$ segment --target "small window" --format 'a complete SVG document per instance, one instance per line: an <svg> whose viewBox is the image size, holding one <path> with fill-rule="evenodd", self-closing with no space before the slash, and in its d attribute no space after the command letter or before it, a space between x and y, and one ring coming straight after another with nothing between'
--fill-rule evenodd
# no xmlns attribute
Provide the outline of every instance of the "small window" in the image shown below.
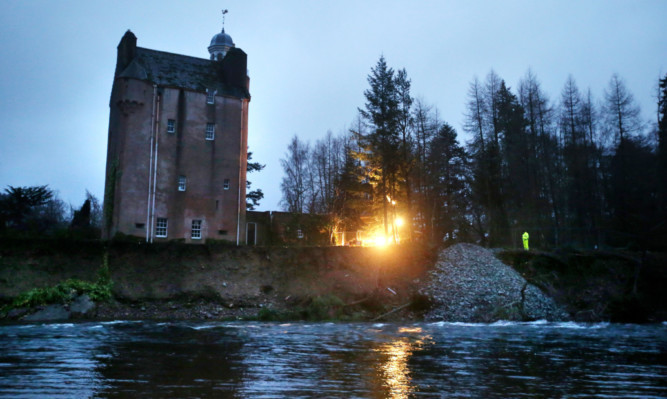
<svg viewBox="0 0 667 399"><path fill-rule="evenodd" d="M207 123L206 128L206 140L214 140L215 138L215 124L211 123Z"/></svg>
<svg viewBox="0 0 667 399"><path fill-rule="evenodd" d="M214 104L215 102L215 97L216 91L214 90L207 90L207 104Z"/></svg>
<svg viewBox="0 0 667 399"><path fill-rule="evenodd" d="M228 179L224 179L223 188L225 190L229 190L230 186L230 180Z"/></svg>
<svg viewBox="0 0 667 399"><path fill-rule="evenodd" d="M221 235L227 235L228 233L228 231L226 230L218 230L218 234Z"/></svg>
<svg viewBox="0 0 667 399"><path fill-rule="evenodd" d="M179 176L178 185L178 191L186 191L187 181L186 177L184 176Z"/></svg>
<svg viewBox="0 0 667 399"><path fill-rule="evenodd" d="M167 237L167 227L168 225L167 218L157 218L156 225L156 237Z"/></svg>
<svg viewBox="0 0 667 399"><path fill-rule="evenodd" d="M191 238L194 239L201 239L201 234L202 220L192 220Z"/></svg>
<svg viewBox="0 0 667 399"><path fill-rule="evenodd" d="M298 229L297 232L297 237L300 239L302 239L304 235L303 234L302 230L300 229Z"/></svg>
<svg viewBox="0 0 667 399"><path fill-rule="evenodd" d="M143 223L135 223L135 227L140 229L144 228L145 224Z"/></svg>
<svg viewBox="0 0 667 399"><path fill-rule="evenodd" d="M170 133L174 133L175 131L175 120L173 119L168 119L167 124L167 132Z"/></svg>

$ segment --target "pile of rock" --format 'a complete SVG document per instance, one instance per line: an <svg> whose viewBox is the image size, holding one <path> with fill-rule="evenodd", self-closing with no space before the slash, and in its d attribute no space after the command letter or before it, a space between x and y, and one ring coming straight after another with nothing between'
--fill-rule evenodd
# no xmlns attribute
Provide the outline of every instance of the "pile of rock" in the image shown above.
<svg viewBox="0 0 667 399"><path fill-rule="evenodd" d="M472 244L457 244L442 251L434 268L420 293L428 298L432 306L425 316L427 321L489 322L504 320L522 321L543 319L550 320L567 320L570 316L537 287L528 283L519 273L496 258L491 251Z"/></svg>
<svg viewBox="0 0 667 399"><path fill-rule="evenodd" d="M41 306L33 308L19 308L13 309L6 314L6 319L12 320L33 321L51 321L84 318L90 316L97 305L92 301L88 295L84 294L76 297L70 304L54 304Z"/></svg>

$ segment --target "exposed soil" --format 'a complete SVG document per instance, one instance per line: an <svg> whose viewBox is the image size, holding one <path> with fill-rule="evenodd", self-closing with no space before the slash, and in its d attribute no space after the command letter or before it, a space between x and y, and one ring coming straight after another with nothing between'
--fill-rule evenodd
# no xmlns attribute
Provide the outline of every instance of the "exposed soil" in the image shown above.
<svg viewBox="0 0 667 399"><path fill-rule="evenodd" d="M516 269L525 278L553 298L567 310L576 321L650 322L667 321L667 254L653 253L635 253L619 251L562 252L520 251L505 251L498 254L499 258Z"/></svg>
<svg viewBox="0 0 667 399"><path fill-rule="evenodd" d="M402 246L385 248L331 247L287 248L260 248L172 244L151 246L127 243L115 243L107 249L100 247L98 252L71 247L65 255L52 246L47 250L3 249L0 272L0 298L10 299L31 288L53 285L70 277L93 281L102 262L104 252L108 250L108 264L113 282L114 302L99 305L88 317L104 319L221 319L254 317L343 318L358 320L410 318L418 317L407 306L391 313L394 309L411 303L420 280L433 263L432 252L422 248Z"/></svg>
<svg viewBox="0 0 667 399"><path fill-rule="evenodd" d="M53 241L14 241L0 242L0 306L31 288L52 286L70 278L95 281L106 254L113 284L114 301L102 303L84 317L102 319L176 319L219 320L258 318L267 320L288 318L356 320L422 320L438 303L419 291L433 282L430 272L435 270L437 250L420 247L364 248L349 247L259 248L206 245L116 243ZM496 297L500 292L515 304L517 295L525 299L524 280L552 299L576 321L657 322L667 320L667 256L663 254L640 254L616 252L567 253L530 251L494 251L497 256L521 275L506 287L494 286L495 276L484 284L484 276L494 270L506 277L515 272L501 265L489 268L497 260L488 258L490 252L474 245L462 245L461 261L451 262L451 267L468 268L461 276L464 284L457 284L447 272L441 276L450 288L434 286L435 290L461 288L460 294L453 293L452 301L467 306L466 287L480 286L482 300L476 310L447 318L452 320L469 315L468 320L486 321L515 315L498 310L512 310L511 306L499 305L484 293L490 289ZM32 310L22 310L11 313L20 317ZM525 308L518 307L519 314L526 318Z"/></svg>

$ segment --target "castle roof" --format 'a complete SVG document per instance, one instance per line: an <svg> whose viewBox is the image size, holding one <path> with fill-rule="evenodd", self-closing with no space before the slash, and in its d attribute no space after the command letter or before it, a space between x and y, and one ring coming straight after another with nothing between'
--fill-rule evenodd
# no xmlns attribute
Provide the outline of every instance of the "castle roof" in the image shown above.
<svg viewBox="0 0 667 399"><path fill-rule="evenodd" d="M119 73L118 77L131 78L149 81L160 86L182 88L202 92L213 89L217 91L217 95L228 95L241 98L251 98L244 81L241 85L238 79L230 79L225 77L230 74L226 68L225 63L232 65L231 68L238 69L235 65L234 59L245 58L245 53L237 48L231 48L225 60L218 62L210 60L138 47L136 47L136 52L131 62ZM245 75L245 71L241 72Z"/></svg>

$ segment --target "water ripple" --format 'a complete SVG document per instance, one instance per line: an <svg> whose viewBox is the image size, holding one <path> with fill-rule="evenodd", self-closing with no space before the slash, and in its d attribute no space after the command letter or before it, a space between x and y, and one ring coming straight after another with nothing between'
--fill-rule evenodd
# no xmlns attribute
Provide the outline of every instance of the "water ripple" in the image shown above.
<svg viewBox="0 0 667 399"><path fill-rule="evenodd" d="M604 323L556 323L538 321L527 323L508 322L487 324L453 323L372 323L144 322L62 323L0 326L0 398L37 397L295 397L365 398L370 397L616 397L667 397L667 325L624 325Z"/></svg>

